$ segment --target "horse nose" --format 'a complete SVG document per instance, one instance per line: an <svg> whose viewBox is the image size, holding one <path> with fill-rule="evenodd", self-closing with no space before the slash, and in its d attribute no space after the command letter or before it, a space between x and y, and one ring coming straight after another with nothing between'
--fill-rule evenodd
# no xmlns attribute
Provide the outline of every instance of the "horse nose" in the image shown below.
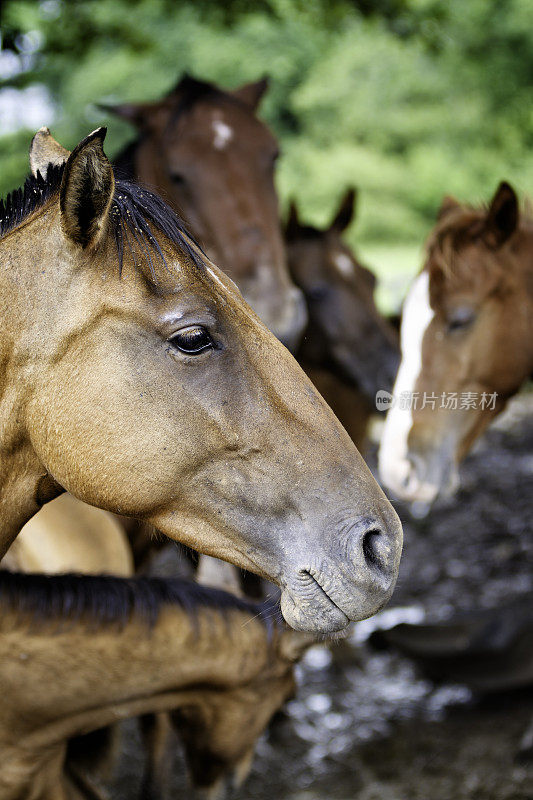
<svg viewBox="0 0 533 800"><path fill-rule="evenodd" d="M361 524L357 525L351 534L348 546L352 562L357 572L361 573L362 581L371 583L375 588L387 595L394 584L397 574L402 544L402 531L400 522L396 516L389 521L368 520Z"/></svg>
<svg viewBox="0 0 533 800"><path fill-rule="evenodd" d="M368 567L390 574L391 570L390 561L390 548L387 546L385 537L382 530L377 527L372 527L370 530L366 531L361 540L361 547L364 559Z"/></svg>

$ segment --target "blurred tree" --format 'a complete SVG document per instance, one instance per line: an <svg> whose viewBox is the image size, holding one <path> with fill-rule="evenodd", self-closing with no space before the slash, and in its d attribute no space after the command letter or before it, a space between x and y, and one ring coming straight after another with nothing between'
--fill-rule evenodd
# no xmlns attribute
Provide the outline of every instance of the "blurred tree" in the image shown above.
<svg viewBox="0 0 533 800"><path fill-rule="evenodd" d="M428 230L443 193L450 192L472 201L489 198L497 181L504 176L526 191L533 180L532 34L533 0L314 0L228 0L223 4L214 0L77 0L6 0L3 11L0 75L5 74L4 85L22 91L38 83L49 90L55 113L53 132L69 147L98 124L109 123L108 152L113 153L134 134L127 124L104 116L96 103L157 98L167 91L184 71L229 87L268 73L273 83L260 111L282 141L284 156L280 163L279 184L282 197L297 196L306 215L318 223L326 221L345 186L354 183L361 187L361 216L354 235L359 242L419 242ZM20 183L27 169L26 149L33 130L18 130L0 137L1 193Z"/></svg>

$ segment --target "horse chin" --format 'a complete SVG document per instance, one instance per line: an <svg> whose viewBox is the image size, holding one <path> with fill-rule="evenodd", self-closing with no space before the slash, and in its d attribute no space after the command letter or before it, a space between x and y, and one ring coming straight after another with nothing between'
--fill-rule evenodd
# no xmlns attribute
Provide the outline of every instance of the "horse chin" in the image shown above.
<svg viewBox="0 0 533 800"><path fill-rule="evenodd" d="M395 584L395 578L391 577L387 582L388 586L381 585L378 593L371 592L369 584L359 587L352 585L341 587L338 582L326 591L323 586L326 582L326 578L318 580L306 570L301 570L292 585L283 587L281 597L281 610L285 620L293 629L321 636L329 637L343 630L352 622L363 620L378 612L389 600Z"/></svg>
<svg viewBox="0 0 533 800"><path fill-rule="evenodd" d="M299 596L293 591L284 588L281 597L281 609L283 617L289 626L295 630L307 632L318 635L334 634L345 629L351 621L348 617L318 586L314 598L308 592L305 597Z"/></svg>

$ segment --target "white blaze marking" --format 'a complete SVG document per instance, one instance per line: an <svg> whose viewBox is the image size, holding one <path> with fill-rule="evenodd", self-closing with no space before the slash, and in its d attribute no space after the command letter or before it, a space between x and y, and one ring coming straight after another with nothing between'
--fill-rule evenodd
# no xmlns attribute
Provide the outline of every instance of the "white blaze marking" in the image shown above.
<svg viewBox="0 0 533 800"><path fill-rule="evenodd" d="M333 257L333 262L338 271L345 277L349 277L353 276L354 272L353 264L351 260L347 254L341 252L337 252Z"/></svg>
<svg viewBox="0 0 533 800"><path fill-rule="evenodd" d="M215 149L223 150L232 139L234 134L233 129L222 120L218 118L215 118L212 123L212 129L214 134L213 145Z"/></svg>
<svg viewBox="0 0 533 800"><path fill-rule="evenodd" d="M385 484L400 495L410 471L410 465L406 458L408 451L407 440L412 424L412 411L399 408L398 403L402 392L413 392L422 367L422 344L425 333L434 315L429 303L429 275L425 270L416 279L412 285L404 304L401 329L401 344L402 360L393 391L396 405L388 411L383 431L379 453L379 469L381 478Z"/></svg>

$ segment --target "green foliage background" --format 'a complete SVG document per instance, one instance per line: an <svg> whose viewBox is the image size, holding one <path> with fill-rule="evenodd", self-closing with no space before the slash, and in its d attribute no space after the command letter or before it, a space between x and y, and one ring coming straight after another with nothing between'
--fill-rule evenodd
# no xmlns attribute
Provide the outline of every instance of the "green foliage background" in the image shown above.
<svg viewBox="0 0 533 800"><path fill-rule="evenodd" d="M359 216L349 236L367 252L384 258L391 268L425 238L444 192L472 202L488 199L503 176L527 193L533 178L533 0L263 0L259 2L171 2L167 0L84 0L80 2L9 0L3 4L3 47L22 52L34 40L33 64L10 83L21 88L36 82L47 84L58 107L52 133L69 147L101 122L109 125L107 151L111 155L133 135L128 125L107 117L95 107L98 102L154 99L166 92L184 71L229 87L268 74L273 82L260 112L281 140L282 154L277 181L284 204L290 195L299 199L303 216L317 223L327 222L342 191L352 183L360 188ZM27 149L33 130L0 137L1 193L20 184L27 170Z"/></svg>

